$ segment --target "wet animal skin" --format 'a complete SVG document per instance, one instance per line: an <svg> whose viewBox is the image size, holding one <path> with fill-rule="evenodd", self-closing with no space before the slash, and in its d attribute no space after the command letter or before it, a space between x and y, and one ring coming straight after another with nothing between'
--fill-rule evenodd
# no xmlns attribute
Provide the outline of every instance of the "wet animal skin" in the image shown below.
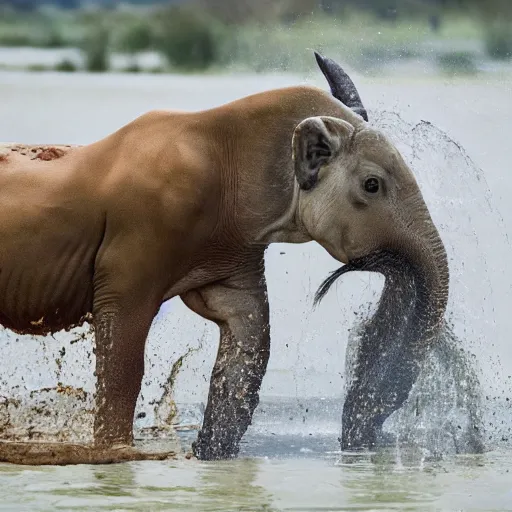
<svg viewBox="0 0 512 512"><path fill-rule="evenodd" d="M336 259L348 265L383 250L400 255L414 266L429 291L425 305L433 312L413 343L419 343L444 313L448 282L446 254L411 171L389 140L366 123L367 113L352 81L338 64L317 54L317 61L328 80L332 94L314 87L300 86L266 91L202 112L153 111L138 118L103 139L82 147L2 145L0 151L0 323L5 327L24 334L46 334L76 326L92 316L95 333L97 390L92 445L41 445L0 443L0 460L28 464L99 463L169 457L170 453L146 453L133 447L133 417L144 371L144 346L153 319L162 303L178 295L192 311L219 325L220 341L212 376L203 425L192 451L201 460L236 457L243 434L250 424L270 354L269 308L264 270L264 251L271 242L318 242ZM403 385L392 377L382 393L393 393ZM378 396L378 403L391 403L387 396Z"/></svg>

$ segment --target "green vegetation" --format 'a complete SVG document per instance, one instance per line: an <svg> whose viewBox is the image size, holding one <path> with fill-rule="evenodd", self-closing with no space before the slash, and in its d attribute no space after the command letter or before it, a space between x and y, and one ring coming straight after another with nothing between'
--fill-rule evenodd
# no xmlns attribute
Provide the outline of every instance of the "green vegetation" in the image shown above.
<svg viewBox="0 0 512 512"><path fill-rule="evenodd" d="M392 61L416 58L433 60L443 72L476 72L478 62L486 58L506 60L512 58L512 0L489 0L485 3L474 0L266 0L257 1L221 0L197 0L171 5L143 0L136 2L145 5L124 9L107 8L86 10L46 8L23 13L3 8L0 0L0 46L28 46L52 48L72 47L82 49L84 58L83 68L97 73L110 69L110 54L119 52L128 56L128 63L122 66L124 72L161 71L200 72L227 68L254 71L308 71L312 66L309 49L317 49L362 70L369 71L382 67ZM152 65L154 69L143 69L138 58L139 53L148 51L156 52L164 58L161 65ZM69 61L56 66L63 71L73 71L77 66Z"/></svg>
<svg viewBox="0 0 512 512"><path fill-rule="evenodd" d="M439 55L437 61L440 68L444 73L453 75L458 74L474 74L477 70L474 57L470 52L458 52L454 51Z"/></svg>
<svg viewBox="0 0 512 512"><path fill-rule="evenodd" d="M75 63L74 63L68 59L65 59L61 61L54 67L55 71L64 72L73 72L77 71L77 67Z"/></svg>
<svg viewBox="0 0 512 512"><path fill-rule="evenodd" d="M28 66L27 70L33 72L38 72L49 71L50 69L49 67L41 64L34 64L29 66Z"/></svg>
<svg viewBox="0 0 512 512"><path fill-rule="evenodd" d="M121 30L118 47L122 50L130 54L134 54L151 49L154 41L154 34L149 22L146 20L137 20L132 23L128 24L127 27Z"/></svg>
<svg viewBox="0 0 512 512"><path fill-rule="evenodd" d="M157 32L155 40L156 48L162 52L173 67L187 71L204 70L218 62L220 55L221 37L221 29L217 22L197 9L173 7L162 11L156 20Z"/></svg>
<svg viewBox="0 0 512 512"><path fill-rule="evenodd" d="M501 60L510 59L512 56L512 23L505 20L494 20L487 24L485 31L485 45L487 54L493 58Z"/></svg>
<svg viewBox="0 0 512 512"><path fill-rule="evenodd" d="M106 72L109 68L109 32L107 27L100 25L93 30L91 30L86 38L82 47L85 53L85 65L87 70L91 72Z"/></svg>

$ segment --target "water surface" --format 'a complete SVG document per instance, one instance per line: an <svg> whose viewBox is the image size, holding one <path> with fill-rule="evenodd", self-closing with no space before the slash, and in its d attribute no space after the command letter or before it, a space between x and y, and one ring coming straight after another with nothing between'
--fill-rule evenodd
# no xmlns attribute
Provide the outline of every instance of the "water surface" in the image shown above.
<svg viewBox="0 0 512 512"><path fill-rule="evenodd" d="M62 510L120 510L249 511L334 511L353 510L484 511L512 510L512 465L510 453L494 452L479 456L458 456L432 461L426 460L418 453L397 453L393 450L372 456L346 456L333 452L311 457L303 450L301 455L290 458L245 457L232 461L206 463L190 460L127 463L106 466L28 467L0 465L0 510L24 510L39 511ZM301 439L287 439L300 446Z"/></svg>

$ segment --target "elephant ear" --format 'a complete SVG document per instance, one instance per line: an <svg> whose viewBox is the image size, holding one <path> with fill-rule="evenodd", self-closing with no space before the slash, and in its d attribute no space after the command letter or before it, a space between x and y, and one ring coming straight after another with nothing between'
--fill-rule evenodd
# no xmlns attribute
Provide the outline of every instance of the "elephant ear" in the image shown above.
<svg viewBox="0 0 512 512"><path fill-rule="evenodd" d="M331 59L325 57L314 51L316 60L330 87L332 95L348 107L358 114L366 121L368 121L368 115L357 90L354 83L341 66Z"/></svg>
<svg viewBox="0 0 512 512"><path fill-rule="evenodd" d="M320 170L323 166L327 165L346 147L354 132L354 127L346 121L332 117L322 116L308 118L299 123L295 129L292 140L292 154L297 182L302 190L309 190L316 185Z"/></svg>

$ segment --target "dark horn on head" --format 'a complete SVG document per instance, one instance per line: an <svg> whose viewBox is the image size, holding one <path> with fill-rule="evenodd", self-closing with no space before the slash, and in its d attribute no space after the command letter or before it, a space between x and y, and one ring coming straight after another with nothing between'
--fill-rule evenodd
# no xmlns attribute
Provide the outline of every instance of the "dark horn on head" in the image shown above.
<svg viewBox="0 0 512 512"><path fill-rule="evenodd" d="M368 116L359 94L353 82L341 66L331 59L324 57L315 51L315 55L317 62L329 85L333 96L362 117L366 121L368 121Z"/></svg>

